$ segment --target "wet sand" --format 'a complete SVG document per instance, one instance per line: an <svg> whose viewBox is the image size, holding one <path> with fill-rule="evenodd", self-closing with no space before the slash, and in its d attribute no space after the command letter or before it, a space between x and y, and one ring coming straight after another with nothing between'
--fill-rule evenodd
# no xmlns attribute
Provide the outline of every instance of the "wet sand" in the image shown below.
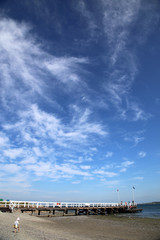
<svg viewBox="0 0 160 240"><path fill-rule="evenodd" d="M32 216L26 213L21 213L17 211L13 213L0 213L0 240L11 240L15 239L20 240L72 240L105 240L103 239L110 240L160 240L160 219L144 219L134 218L134 216L130 218L126 217L114 216L76 216L54 217L40 217ZM20 217L20 232L15 234L14 232L13 225L17 217Z"/></svg>

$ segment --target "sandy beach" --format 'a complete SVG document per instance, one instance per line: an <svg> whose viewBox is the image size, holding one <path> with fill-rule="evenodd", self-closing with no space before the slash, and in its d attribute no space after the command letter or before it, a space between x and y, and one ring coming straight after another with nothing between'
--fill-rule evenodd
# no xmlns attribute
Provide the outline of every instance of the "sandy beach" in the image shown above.
<svg viewBox="0 0 160 240"><path fill-rule="evenodd" d="M59 240L80 240L84 239L89 240L104 240L102 239L115 240L160 240L160 219L141 219L133 217L129 218L117 216L76 216L54 217L40 217L32 216L26 213L21 214L18 210L13 213L0 213L0 240L10 240L14 239L21 240ZM20 217L20 232L15 234L14 232L13 225L17 217Z"/></svg>

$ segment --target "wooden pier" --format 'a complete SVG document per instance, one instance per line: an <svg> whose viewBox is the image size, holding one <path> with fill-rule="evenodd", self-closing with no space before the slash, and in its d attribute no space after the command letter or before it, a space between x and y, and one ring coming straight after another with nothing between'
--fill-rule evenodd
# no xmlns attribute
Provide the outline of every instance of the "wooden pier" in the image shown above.
<svg viewBox="0 0 160 240"><path fill-rule="evenodd" d="M59 203L51 202L53 203L45 202L31 202L13 201L9 201L11 202L6 202L0 203L0 211L7 212L13 212L13 209L19 209L22 213L27 212L29 212L34 215L39 216L46 216L50 217L55 216L60 213L61 213L62 216L71 215L107 215L111 214L128 213L134 213L142 211L142 209L138 209L136 203L128 205L125 203L126 204L110 203Z"/></svg>

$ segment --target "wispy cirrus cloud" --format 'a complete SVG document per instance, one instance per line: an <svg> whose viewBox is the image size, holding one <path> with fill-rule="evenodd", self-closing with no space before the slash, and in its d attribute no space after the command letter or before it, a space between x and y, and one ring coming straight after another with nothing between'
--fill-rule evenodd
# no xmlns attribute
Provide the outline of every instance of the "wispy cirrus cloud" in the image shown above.
<svg viewBox="0 0 160 240"><path fill-rule="evenodd" d="M15 131L21 131L21 136L25 142L30 142L37 137L37 139L50 139L54 140L57 145L67 146L66 142L72 142L72 144L75 142L85 142L91 134L96 134L100 136L105 136L107 133L99 123L95 123L91 122L86 118L85 113L78 120L77 116L71 123L67 125L62 122L59 118L52 114L50 114L44 111L40 110L36 104L33 104L29 110L19 113L20 118L21 120L15 124L4 124L3 128L7 131L12 129ZM37 148L34 150L38 152ZM27 134L28 138L25 138Z"/></svg>
<svg viewBox="0 0 160 240"><path fill-rule="evenodd" d="M125 167L128 167L134 164L134 161L131 161L127 160L123 162L122 163L121 165Z"/></svg>
<svg viewBox="0 0 160 240"><path fill-rule="evenodd" d="M148 120L151 116L151 114L147 113L145 113L145 111L139 107L137 103L131 103L131 108L133 111L133 120L135 121L144 120Z"/></svg>
<svg viewBox="0 0 160 240"><path fill-rule="evenodd" d="M123 140L126 142L131 142L132 146L132 147L136 147L139 143L145 140L144 133L146 131L142 130L140 131L134 132L128 133L128 132L123 135Z"/></svg>
<svg viewBox="0 0 160 240"><path fill-rule="evenodd" d="M72 184L80 184L82 182L80 181L76 180L78 181L73 181Z"/></svg>
<svg viewBox="0 0 160 240"><path fill-rule="evenodd" d="M101 1L103 8L104 12L103 19L104 30L107 36L107 39L110 46L110 50L112 53L111 57L112 61L112 64L115 64L118 60L120 56L124 56L124 53L127 54L126 47L128 39L129 39L130 29L135 22L136 22L140 8L140 5L141 1L139 0L133 0L129 2L122 0L113 2L109 1L105 1L103 0Z"/></svg>
<svg viewBox="0 0 160 240"><path fill-rule="evenodd" d="M59 97L57 93L57 87L65 99L70 93L74 89L80 92L84 86L87 88L84 78L82 82L82 75L85 74L85 65L89 63L88 58L81 57L63 56L58 57L51 54L44 50L44 44L39 42L35 35L32 35L32 27L24 22L20 23L11 19L1 17L0 28L0 60L1 80L0 97L1 105L4 110L1 120L0 144L1 168L4 172L4 180L9 178L10 173L16 184L16 175L19 176L19 184L25 187L29 187L32 182L30 175L33 179L45 177L51 180L55 181L66 178L73 178L73 176L86 177L93 177L89 166L81 162L92 161L90 153L98 151L92 143L96 137L101 138L108 136L108 132L100 122L93 120L92 116L92 110L86 107L81 107L71 103L63 101L63 104L59 104ZM80 149L80 146L84 148L84 155L77 157L77 153ZM21 180L20 173L27 175L23 182ZM68 119L64 118L64 111L69 113ZM85 148L91 148L86 155Z"/></svg>
<svg viewBox="0 0 160 240"><path fill-rule="evenodd" d="M97 174L101 176L110 177L114 177L118 175L117 173L113 172L106 171L102 169L98 169L100 170L96 170L95 169L94 174Z"/></svg>
<svg viewBox="0 0 160 240"><path fill-rule="evenodd" d="M79 167L74 164L64 163L58 163L58 164L49 160L47 161L35 159L34 160L28 157L27 161L23 160L19 162L15 163L1 163L0 165L2 172L3 170L3 176L2 174L3 179L2 182L7 182L11 180L12 178L12 184L16 186L16 184L19 186L26 188L30 187L32 185L33 181L36 181L36 177L37 177L37 181L45 177L45 179L47 178L49 182L50 181L56 181L64 179L72 179L74 176L79 177L91 177L92 175L88 170L90 169L88 168L83 168Z"/></svg>
<svg viewBox="0 0 160 240"><path fill-rule="evenodd" d="M80 13L83 17L87 23L87 27L89 31L90 35L93 41L94 39L95 41L96 36L96 32L98 28L97 23L95 20L95 16L94 15L87 7L87 2L83 1L85 0L80 0L78 1L77 2L75 6L74 4L74 9Z"/></svg>
<svg viewBox="0 0 160 240"><path fill-rule="evenodd" d="M142 9L143 1L139 0L125 1L126 0L114 1L106 1L102 0L100 2L102 6L103 18L103 25L104 33L106 37L106 47L108 51L108 62L110 66L110 70L108 70L106 80L104 84L104 90L108 93L110 102L116 109L119 117L124 120L133 120L131 121L147 120L150 116L143 108L139 103L134 101L130 93L138 71L138 66L139 64L136 50L142 42L140 39L144 38L143 39L143 44L147 38L148 34L147 29L151 29L155 21L157 25L158 12L153 11L156 9L157 3L147 3L145 9ZM138 27L138 31L134 40L133 38L133 29ZM143 20L140 26L137 24L140 20L143 14ZM144 32L144 36L142 38L141 32L143 28Z"/></svg>
<svg viewBox="0 0 160 240"><path fill-rule="evenodd" d="M114 106L118 117L124 120L137 121L143 121L148 120L151 116L144 108L144 106L140 105L139 100L135 100L134 96L131 93L132 88L139 70L138 71L139 61L137 51L138 47L146 41L148 36L154 28L153 25L157 26L159 21L158 2L148 2L144 4L143 0L134 0L128 1L122 0L118 1L102 0L95 4L96 7L91 9L89 5L84 0L80 0L78 3L78 10L83 17L83 19L88 27L89 35L91 40L101 41L101 46L103 46L104 52L104 65L106 65L107 71L105 72L106 78L102 85L107 95L107 103L104 107L109 109ZM96 36L92 33L96 31ZM136 34L132 34L134 33L136 28ZM103 35L103 41L101 38Z"/></svg>
<svg viewBox="0 0 160 240"><path fill-rule="evenodd" d="M104 14L103 21L104 31L106 35L106 39L109 45L109 57L110 61L111 69L109 73L109 77L105 84L106 91L110 96L110 100L113 105L117 108L119 116L124 119L126 119L128 114L128 105L127 101L130 90L137 72L137 65L135 55L133 51L129 49L127 45L130 40L130 30L135 23L139 12L140 4L140 0L134 0L129 3L123 0L114 2L106 1L101 0L102 4L104 8Z"/></svg>
<svg viewBox="0 0 160 240"><path fill-rule="evenodd" d="M107 152L106 157L107 158L109 158L113 156L113 152Z"/></svg>
<svg viewBox="0 0 160 240"><path fill-rule="evenodd" d="M120 181L118 180L109 181L105 179L102 178L101 181L102 183L110 188L116 188L114 187L120 184Z"/></svg>
<svg viewBox="0 0 160 240"><path fill-rule="evenodd" d="M138 177L134 177L134 180L143 180L145 178L141 176L136 176Z"/></svg>
<svg viewBox="0 0 160 240"><path fill-rule="evenodd" d="M126 159L126 160L122 162L120 166L117 167L120 168L120 172L122 173L127 171L128 168L134 164L134 161L130 161Z"/></svg>
<svg viewBox="0 0 160 240"><path fill-rule="evenodd" d="M92 176L90 172L84 171L87 169L82 170L75 165L67 163L68 164L57 164L49 162L50 161L46 162L40 161L42 162L37 162L35 166L35 164L29 164L25 166L25 169L29 171L32 171L36 176L41 177L46 177L50 179L51 180L57 180L55 181L62 179L72 179L75 175L76 177L78 176L87 177Z"/></svg>
<svg viewBox="0 0 160 240"><path fill-rule="evenodd" d="M146 152L142 151L141 150L138 154L139 158L144 158L146 156Z"/></svg>
<svg viewBox="0 0 160 240"><path fill-rule="evenodd" d="M107 132L105 132L100 124L91 121L90 116L91 112L89 111L85 112L79 116L77 113L73 117L68 124L64 124L62 119L51 113L47 113L46 111L42 111L35 103L28 110L20 111L17 115L19 116L19 120L14 123L3 124L3 131L0 136L3 136L2 144L0 153L4 160L2 167L5 171L5 177L7 178L11 170L13 175L21 172L22 170L36 177L42 178L44 176L52 180L56 181L64 178L69 179L75 176L84 177L92 177L91 168L89 165L82 164L82 162L91 161L91 158L88 156L76 158L78 152L80 148L80 146L84 148L92 145L92 142L90 145L90 139L95 137L95 135L99 136L100 138L106 136ZM18 136L18 138L13 140L13 136ZM72 152L68 157L68 151ZM74 159L69 158L73 154ZM11 161L15 161L14 165ZM9 137L4 137L8 134ZM28 186L25 183L24 186ZM74 150L72 150L74 145ZM63 154L61 153L63 149Z"/></svg>
<svg viewBox="0 0 160 240"><path fill-rule="evenodd" d="M91 113L87 108L85 111L81 109L77 111L75 107L72 112L72 122L66 126L62 124L61 120L56 117L52 114L48 114L43 111L38 110L38 106L31 103L39 100L39 97L51 105L52 102L52 109L58 108L63 112L62 108L57 101L55 93L54 101L49 99L50 89L54 94L56 87L61 87L61 91L65 92L68 86L67 94L69 94L69 89L73 87L76 83L81 82L80 87L85 83L81 81L80 72L82 73L82 69L81 65L88 63L88 59L84 58L70 57L56 57L44 51L43 45L39 44L37 39L31 35L32 29L28 24L23 23L19 23L13 20L6 18L1 18L0 29L1 36L0 40L1 66L3 88L1 88L1 99L2 105L9 113L14 112L14 119L21 117L21 121L14 123L14 129L22 128L23 138L26 142L31 142L38 146L38 140L31 131L25 131L24 125L27 120L26 114L32 118L33 124L30 123L30 128L36 133L38 133L38 126L41 130L40 133L45 137L48 135L59 144L65 145L66 140L86 140L87 136L91 134L105 135L108 133L102 129L101 124L88 121L88 119ZM31 104L32 106L30 110L28 110L28 105ZM44 124L46 129L42 130L42 125L44 128ZM78 88L76 84L74 89ZM47 119L46 123L43 119ZM5 127L7 130L7 125Z"/></svg>
<svg viewBox="0 0 160 240"><path fill-rule="evenodd" d="M47 101L50 101L48 97L45 93L48 92L49 94L49 86L53 85L52 86L52 90L55 91L55 86L60 84L64 84L69 89L75 84L81 80L79 74L82 69L81 65L88 63L88 59L84 58L70 57L62 56L64 57L57 57L50 54L44 50L44 46L38 42L37 38L32 36L32 27L25 23L19 23L11 19L1 17L0 28L0 52L1 56L0 60L1 80L1 84L3 84L3 88L1 88L1 100L4 106L10 109L10 110L14 107L19 103L19 108L26 105L30 100L37 100L38 96L39 96ZM56 103L58 107L58 105L55 98Z"/></svg>

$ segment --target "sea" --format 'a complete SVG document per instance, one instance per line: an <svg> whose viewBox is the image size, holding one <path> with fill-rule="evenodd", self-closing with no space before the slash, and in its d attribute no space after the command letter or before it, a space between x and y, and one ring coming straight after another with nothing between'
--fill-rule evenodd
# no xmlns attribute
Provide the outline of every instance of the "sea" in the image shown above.
<svg viewBox="0 0 160 240"><path fill-rule="evenodd" d="M153 218L157 218L160 219L160 204L140 204L136 207L138 208L142 208L143 210L142 212L138 213L136 213L137 217Z"/></svg>
<svg viewBox="0 0 160 240"><path fill-rule="evenodd" d="M131 217L144 218L149 218L160 219L160 204L139 204L138 203L137 208L142 209L144 210L141 212L134 213L128 214L130 213L125 214L121 214L122 217L122 215L125 216Z"/></svg>

